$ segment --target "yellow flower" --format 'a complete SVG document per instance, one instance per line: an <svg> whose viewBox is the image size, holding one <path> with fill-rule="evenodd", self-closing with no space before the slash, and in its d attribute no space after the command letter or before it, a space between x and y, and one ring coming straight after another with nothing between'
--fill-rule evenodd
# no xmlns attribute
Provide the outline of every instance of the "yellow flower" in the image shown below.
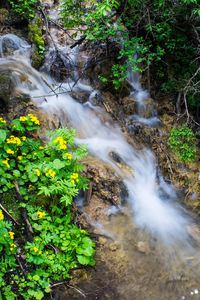
<svg viewBox="0 0 200 300"><path fill-rule="evenodd" d="M41 255L42 252L40 250L38 254Z"/></svg>
<svg viewBox="0 0 200 300"><path fill-rule="evenodd" d="M8 163L8 159L9 161L8 157L7 159L2 161L3 165L4 163L9 169L10 165Z"/></svg>
<svg viewBox="0 0 200 300"><path fill-rule="evenodd" d="M23 136L22 139L24 142L26 140L26 136Z"/></svg>
<svg viewBox="0 0 200 300"><path fill-rule="evenodd" d="M76 182L79 182L79 179L76 179Z"/></svg>
<svg viewBox="0 0 200 300"><path fill-rule="evenodd" d="M38 250L38 248L37 247L33 247L34 252L36 253Z"/></svg>
<svg viewBox="0 0 200 300"><path fill-rule="evenodd" d="M39 218L43 218L46 214L47 213L43 212L38 211L37 213Z"/></svg>
<svg viewBox="0 0 200 300"><path fill-rule="evenodd" d="M12 247L16 248L17 247L16 244L12 243L11 246Z"/></svg>
<svg viewBox="0 0 200 300"><path fill-rule="evenodd" d="M2 210L0 210L0 220L3 220L4 218L4 216Z"/></svg>
<svg viewBox="0 0 200 300"><path fill-rule="evenodd" d="M0 116L0 122L4 124L6 124L6 121L2 118Z"/></svg>
<svg viewBox="0 0 200 300"><path fill-rule="evenodd" d="M46 251L45 253L47 256L48 252L48 251Z"/></svg>
<svg viewBox="0 0 200 300"><path fill-rule="evenodd" d="M79 175L77 174L79 173L73 173L70 177L73 179L77 179Z"/></svg>
<svg viewBox="0 0 200 300"><path fill-rule="evenodd" d="M24 122L28 120L28 118L24 116L22 116L21 118L20 116L20 121Z"/></svg>
<svg viewBox="0 0 200 300"><path fill-rule="evenodd" d="M70 181L72 182L70 183L75 184L75 181L73 180Z"/></svg>
<svg viewBox="0 0 200 300"><path fill-rule="evenodd" d="M35 237L35 241L38 241L40 239L36 238Z"/></svg>
<svg viewBox="0 0 200 300"><path fill-rule="evenodd" d="M14 239L14 237L15 233L13 232L9 232L10 238L13 239Z"/></svg>
<svg viewBox="0 0 200 300"><path fill-rule="evenodd" d="M40 146L39 149L44 149L44 147Z"/></svg>
<svg viewBox="0 0 200 300"><path fill-rule="evenodd" d="M9 154L14 154L14 151L10 149L9 149L5 151Z"/></svg>
<svg viewBox="0 0 200 300"><path fill-rule="evenodd" d="M18 160L22 160L22 156L18 156L18 158L17 156Z"/></svg>
<svg viewBox="0 0 200 300"><path fill-rule="evenodd" d="M46 166L44 170L47 171L48 169Z"/></svg>
<svg viewBox="0 0 200 300"><path fill-rule="evenodd" d="M34 151L33 155L37 155L36 151L35 153Z"/></svg>
<svg viewBox="0 0 200 300"><path fill-rule="evenodd" d="M40 176L40 172L39 169L36 169L35 171L38 177Z"/></svg>
<svg viewBox="0 0 200 300"><path fill-rule="evenodd" d="M13 251L13 248L10 248L10 251Z"/></svg>
<svg viewBox="0 0 200 300"><path fill-rule="evenodd" d="M63 144L60 144L60 149L62 150L66 150L67 148L67 146Z"/></svg>
<svg viewBox="0 0 200 300"><path fill-rule="evenodd" d="M4 233L4 237L7 237L6 233L5 235Z"/></svg>

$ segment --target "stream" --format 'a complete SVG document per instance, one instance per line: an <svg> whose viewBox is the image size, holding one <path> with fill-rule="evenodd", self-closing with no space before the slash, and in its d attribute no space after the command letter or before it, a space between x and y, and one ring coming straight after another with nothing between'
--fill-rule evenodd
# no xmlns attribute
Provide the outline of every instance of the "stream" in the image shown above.
<svg viewBox="0 0 200 300"><path fill-rule="evenodd" d="M79 71L76 67L81 60L85 65L88 58L86 54L79 51L78 47L71 50L69 41L60 43L58 38L59 32L58 28L52 27L51 32L53 38L65 58L67 52L66 67L70 62L73 69L70 77L64 82L58 82L49 75L49 71L54 52L53 45L49 41L49 48L44 66L40 73L32 68L30 58L30 45L24 40L12 34L3 35L0 40L0 74L10 73L14 90L29 95L38 108L47 113L58 116L60 124L64 126L71 126L77 130L76 144L86 144L91 157L112 169L115 174L122 180L128 192L127 202L121 206L106 208L106 220L97 222L91 219L89 211L93 209L93 202L89 208L81 206L95 232L109 237L100 239L100 249L97 253L95 269L91 271L90 276L76 285L84 292L82 296L78 291L66 291L61 289L58 293L60 299L73 299L148 300L157 300L200 299L200 280L199 241L192 238L188 229L194 225L194 216L180 204L179 194L172 185L165 181L157 164L156 159L150 149L143 147L142 151L138 150L128 143L126 137L120 128L119 124L115 123L110 116L106 118L107 113L105 109L95 104L91 100L101 93L86 79L79 79ZM127 122L139 122L144 126L156 127L160 125L159 117L153 105L151 107L151 114L150 118L145 118L146 101L149 97L147 92L141 88L139 75L130 71L128 77L131 84L131 95L138 100L138 113L130 117ZM80 92L88 95L88 100L82 104L72 97L72 92L78 96ZM54 9L50 9L50 16L57 19L57 13ZM110 153L115 153L120 160L116 162ZM26 80L22 79L25 74Z"/></svg>

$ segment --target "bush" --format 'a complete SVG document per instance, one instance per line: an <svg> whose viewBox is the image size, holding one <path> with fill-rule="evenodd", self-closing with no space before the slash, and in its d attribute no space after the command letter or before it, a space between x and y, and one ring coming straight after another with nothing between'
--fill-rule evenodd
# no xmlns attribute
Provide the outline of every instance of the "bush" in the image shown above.
<svg viewBox="0 0 200 300"><path fill-rule="evenodd" d="M11 125L7 128L6 121L0 118L0 176L0 194L12 192L14 199L19 194L21 198L17 206L26 209L32 229L32 240L26 241L26 231L23 225L20 232L16 230L12 223L5 220L3 213L0 209L0 245L1 261L0 284L0 298L14 299L20 294L26 299L42 299L45 293L50 293L51 282L62 280L70 277L69 271L80 264L93 266L95 262L93 258L94 254L94 244L88 236L87 231L77 227L71 221L70 205L74 196L78 195L79 189L87 189L87 179L79 173L84 167L79 161L87 154L85 146L78 146L74 145L75 130L65 128L56 130L48 133L50 138L47 144L43 146L40 139L34 139L31 135L32 131L39 129L40 121L32 114L13 120Z"/></svg>
<svg viewBox="0 0 200 300"><path fill-rule="evenodd" d="M182 127L178 127L177 129L172 129L168 144L171 149L175 151L178 155L179 160L192 162L195 160L196 152L195 139L194 134L190 128L189 129L185 123Z"/></svg>

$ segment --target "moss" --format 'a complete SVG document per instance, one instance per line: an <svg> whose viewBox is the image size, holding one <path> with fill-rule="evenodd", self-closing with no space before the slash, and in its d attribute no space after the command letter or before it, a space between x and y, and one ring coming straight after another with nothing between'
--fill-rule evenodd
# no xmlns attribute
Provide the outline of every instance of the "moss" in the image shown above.
<svg viewBox="0 0 200 300"><path fill-rule="evenodd" d="M43 54L45 50L45 44L42 35L41 24L41 20L38 16L33 22L29 23L28 27L29 31L28 35L30 40L35 46L35 50L33 54L32 55L32 60L33 68L34 66L37 70L40 67L43 62L44 58L44 56Z"/></svg>
<svg viewBox="0 0 200 300"><path fill-rule="evenodd" d="M0 9L0 24L3 24L7 18L9 14L8 10L4 8Z"/></svg>
<svg viewBox="0 0 200 300"><path fill-rule="evenodd" d="M8 77L4 75L0 75L0 83L4 83L8 78Z"/></svg>

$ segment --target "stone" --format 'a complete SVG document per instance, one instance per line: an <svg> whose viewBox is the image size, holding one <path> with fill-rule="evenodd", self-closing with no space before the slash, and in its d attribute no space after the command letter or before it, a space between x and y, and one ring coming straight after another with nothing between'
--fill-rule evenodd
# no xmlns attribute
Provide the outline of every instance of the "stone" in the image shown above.
<svg viewBox="0 0 200 300"><path fill-rule="evenodd" d="M137 247L138 251L144 254L149 254L150 253L150 249L148 243L146 242L140 241L137 243Z"/></svg>

